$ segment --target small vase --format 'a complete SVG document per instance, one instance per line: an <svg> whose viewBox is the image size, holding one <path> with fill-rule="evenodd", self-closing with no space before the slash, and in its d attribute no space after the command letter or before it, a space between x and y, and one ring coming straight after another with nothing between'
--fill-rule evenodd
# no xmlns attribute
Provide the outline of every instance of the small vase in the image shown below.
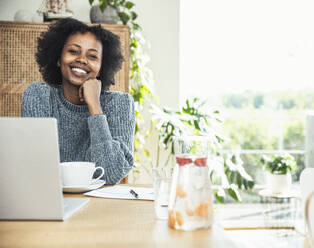
<svg viewBox="0 0 314 248"><path fill-rule="evenodd" d="M267 178L266 176L267 182L267 188L272 191L272 193L278 194L280 193L284 193L289 191L292 183L292 180L291 173L283 174L274 174L267 172Z"/></svg>
<svg viewBox="0 0 314 248"><path fill-rule="evenodd" d="M117 24L119 20L117 9L109 5L108 5L104 11L105 12L101 12L101 10L99 6L97 5L94 6L93 5L90 11L90 17L91 23L98 23L113 24Z"/></svg>

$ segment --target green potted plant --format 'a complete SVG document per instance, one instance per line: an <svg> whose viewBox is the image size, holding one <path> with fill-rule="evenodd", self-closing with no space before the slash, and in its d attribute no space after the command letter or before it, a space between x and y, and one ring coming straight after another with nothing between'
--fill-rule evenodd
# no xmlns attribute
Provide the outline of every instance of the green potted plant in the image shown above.
<svg viewBox="0 0 314 248"><path fill-rule="evenodd" d="M98 23L117 24L119 20L125 25L131 20L132 21L136 19L137 15L132 9L135 5L133 2L124 0L98 0L98 4L94 5L92 4L96 1L92 0L89 0L90 5L92 6L90 12L90 18L92 23Z"/></svg>
<svg viewBox="0 0 314 248"><path fill-rule="evenodd" d="M266 177L267 188L273 192L271 193L283 193L289 191L292 181L291 172L297 168L297 164L294 157L288 153L278 154L270 157L268 156L263 156L261 160L265 170L267 172Z"/></svg>

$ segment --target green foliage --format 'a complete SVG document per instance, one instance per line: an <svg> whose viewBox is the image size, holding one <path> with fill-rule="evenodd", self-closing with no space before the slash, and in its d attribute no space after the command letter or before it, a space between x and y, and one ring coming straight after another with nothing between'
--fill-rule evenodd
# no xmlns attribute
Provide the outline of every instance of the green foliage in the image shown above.
<svg viewBox="0 0 314 248"><path fill-rule="evenodd" d="M167 150L171 150L169 155L173 155L173 137L183 135L205 135L210 137L210 143L211 151L210 164L212 168L210 178L214 186L214 193L215 197L218 202L224 202L225 196L227 194L237 201L242 201L238 189L250 189L254 187L254 182L251 177L245 170L242 165L242 161L238 154L228 154L224 156L221 153L222 144L225 139L220 133L222 122L219 111L211 111L204 109L207 107L206 102L196 98L186 100L185 104L180 111L174 111L166 108L160 109L159 107L153 106L152 111L154 123L159 135L159 143ZM159 153L158 155L156 168L159 164ZM164 165L165 167L169 161L169 157Z"/></svg>
<svg viewBox="0 0 314 248"><path fill-rule="evenodd" d="M286 90L266 92L261 92L245 91L241 93L233 94L226 94L222 96L223 102L223 107L230 109L251 109L249 108L258 109L269 109L276 110L280 109L287 110L299 110L314 109L314 93L313 89L304 89L302 90Z"/></svg>
<svg viewBox="0 0 314 248"><path fill-rule="evenodd" d="M172 147L172 136L189 135L208 135L212 137L211 143L213 148L221 148L221 143L224 139L222 135L215 129L222 122L219 115L219 111L214 111L209 114L202 110L206 102L196 98L185 101L186 105L182 107L181 111L175 111L165 108L161 109L158 107L153 105L152 108L153 119L155 122L155 126L158 131L159 135L159 139L163 145L167 150L170 145Z"/></svg>
<svg viewBox="0 0 314 248"><path fill-rule="evenodd" d="M284 141L283 139L285 149L300 149L300 150L305 148L304 142L305 140L305 119L300 119L302 120L289 120L289 122L287 122L286 121L283 135L284 137Z"/></svg>
<svg viewBox="0 0 314 248"><path fill-rule="evenodd" d="M237 116L229 118L224 122L223 131L230 139L229 143L224 143L224 149L232 149L236 148L247 149L279 150L283 149L304 150L305 146L305 115L308 109L314 109L314 90L311 88L299 90L280 90L265 92L246 91L238 94L227 94L223 95L223 110L226 116ZM243 165L257 183L264 183L262 174L259 169L262 168L260 154L241 154L244 163ZM293 154L297 162L298 168L292 172L293 180L298 182L300 173L304 167L304 154Z"/></svg>
<svg viewBox="0 0 314 248"><path fill-rule="evenodd" d="M226 134L231 140L226 144L224 144L224 148L231 149L237 147L241 147L241 149L261 149L270 150L277 149L278 145L278 130L277 123L272 123L271 121L262 119L234 118L230 118L225 121L223 127ZM249 112L246 116L250 116Z"/></svg>
<svg viewBox="0 0 314 248"><path fill-rule="evenodd" d="M248 100L246 96L241 94L231 94L223 97L223 105L228 108L235 108L237 109L241 108L245 108L248 104Z"/></svg>
<svg viewBox="0 0 314 248"><path fill-rule="evenodd" d="M254 184L254 183L251 177L245 170L243 167L243 162L240 157L239 154L230 154L226 156L228 157L224 160L224 163L225 173L229 181L229 184L236 184L239 189L243 189L247 190L253 188Z"/></svg>
<svg viewBox="0 0 314 248"><path fill-rule="evenodd" d="M223 133L231 139L223 144L223 149L231 149L260 150L258 149L273 151L282 149L287 150L291 149L296 150L304 150L305 134L305 118L295 119L292 115L289 119L289 113L285 114L283 119L278 118L278 112L259 110L257 111L252 109L250 110L244 110L230 111L224 110L227 116L237 116L234 118L232 117L225 120L223 124ZM251 154L241 154L241 158L243 162L243 166L246 170L253 178L256 184L265 184L264 174L261 171L263 167L260 154L249 153ZM295 158L298 166L296 170L292 171L293 181L298 181L300 174L304 167L304 154L295 153L297 154L292 154ZM282 146L278 143L281 141L283 142ZM282 131L282 136L279 135Z"/></svg>
<svg viewBox="0 0 314 248"><path fill-rule="evenodd" d="M237 116L226 119L224 123L223 130L224 134L230 138L229 142L224 144L224 149L233 149L238 147L242 149L252 149L275 150L287 149L304 150L305 132L305 118L297 119L294 117L305 116L306 110L314 108L314 93L313 89L305 89L303 90L286 90L282 91L258 92L246 91L242 94L228 94L223 96L223 100L224 106L223 110L226 116ZM262 166L260 156L256 154L247 154L240 157L243 159L245 169L253 176L254 180L258 180L259 176L259 170ZM304 154L293 154L297 160L298 168L292 174L295 181L299 180L299 175L304 167ZM228 105L225 103L231 102L230 99L235 99L234 95L238 95L245 99ZM247 103L237 108L242 101ZM260 183L264 183L261 178Z"/></svg>
<svg viewBox="0 0 314 248"><path fill-rule="evenodd" d="M264 168L273 174L286 174L292 170L295 170L297 167L297 165L294 157L287 153L283 154L282 154L271 156L273 157L263 156L261 160L261 161L264 166Z"/></svg>
<svg viewBox="0 0 314 248"><path fill-rule="evenodd" d="M255 109L257 109L261 108L264 104L264 95L260 94L256 94L255 96L254 94L253 101L253 105Z"/></svg>
<svg viewBox="0 0 314 248"><path fill-rule="evenodd" d="M135 121L136 119L135 127L134 150L134 168L132 172L135 179L140 175L140 167L146 170L149 170L142 164L152 164L149 152L145 147L145 140L150 136L151 131L144 128L145 124L143 114L146 103L148 105L154 100L152 72L147 66L149 59L144 50L144 49L147 44L141 33L142 28L136 21L138 16L134 9L135 5L132 1L120 0L99 0L99 5L102 11L109 5L110 5L117 9L120 20L124 25L128 25L130 28L130 70L129 74L130 80L130 93L133 97L135 104ZM89 0L91 5L95 0ZM142 160L146 159L146 161Z"/></svg>

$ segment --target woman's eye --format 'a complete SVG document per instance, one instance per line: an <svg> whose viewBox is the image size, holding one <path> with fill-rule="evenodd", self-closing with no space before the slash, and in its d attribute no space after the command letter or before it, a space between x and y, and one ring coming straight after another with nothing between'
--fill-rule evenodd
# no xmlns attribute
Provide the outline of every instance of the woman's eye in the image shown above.
<svg viewBox="0 0 314 248"><path fill-rule="evenodd" d="M88 56L92 59L98 59L98 57L99 56L95 55L92 54Z"/></svg>
<svg viewBox="0 0 314 248"><path fill-rule="evenodd" d="M73 54L77 54L79 52L76 50L71 49L70 48L69 53Z"/></svg>

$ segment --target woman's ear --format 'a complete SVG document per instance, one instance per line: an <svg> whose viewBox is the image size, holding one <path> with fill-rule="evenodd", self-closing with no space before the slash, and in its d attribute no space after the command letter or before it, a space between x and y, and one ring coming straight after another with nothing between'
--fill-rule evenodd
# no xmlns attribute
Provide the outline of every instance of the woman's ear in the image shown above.
<svg viewBox="0 0 314 248"><path fill-rule="evenodd" d="M59 68L60 66L60 60L58 58L57 65Z"/></svg>

